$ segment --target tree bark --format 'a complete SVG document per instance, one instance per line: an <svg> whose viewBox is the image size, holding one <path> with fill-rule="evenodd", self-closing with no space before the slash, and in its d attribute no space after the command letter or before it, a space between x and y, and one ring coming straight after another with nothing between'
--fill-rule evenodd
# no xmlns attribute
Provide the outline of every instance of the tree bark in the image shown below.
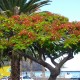
<svg viewBox="0 0 80 80"><path fill-rule="evenodd" d="M42 80L45 80L45 67L42 66Z"/></svg>
<svg viewBox="0 0 80 80"><path fill-rule="evenodd" d="M50 72L50 76L48 80L56 80L57 77L60 73L60 68L57 66L55 66L55 68L50 66L49 64L48 67L48 68Z"/></svg>
<svg viewBox="0 0 80 80"><path fill-rule="evenodd" d="M56 69L54 69L51 71L49 72L51 73L49 79L47 80L56 80L57 76L60 74L60 70L55 68Z"/></svg>
<svg viewBox="0 0 80 80"><path fill-rule="evenodd" d="M20 58L19 55L17 59L16 55L13 54L11 58L11 79L14 80L20 80Z"/></svg>
<svg viewBox="0 0 80 80"><path fill-rule="evenodd" d="M33 77L33 69L32 66L33 68L32 61L33 60L30 60L30 76Z"/></svg>
<svg viewBox="0 0 80 80"><path fill-rule="evenodd" d="M57 76L55 76L51 74L48 80L56 80Z"/></svg>

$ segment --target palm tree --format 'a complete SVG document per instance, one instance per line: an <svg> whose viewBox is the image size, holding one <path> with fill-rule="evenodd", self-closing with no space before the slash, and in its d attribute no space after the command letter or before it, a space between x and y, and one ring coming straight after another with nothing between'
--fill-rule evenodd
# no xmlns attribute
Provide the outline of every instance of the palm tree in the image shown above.
<svg viewBox="0 0 80 80"><path fill-rule="evenodd" d="M7 15L11 16L12 15L24 13L30 14L34 12L41 7L45 5L49 5L47 4L51 1L49 0L0 0L0 10L1 12L5 12Z"/></svg>

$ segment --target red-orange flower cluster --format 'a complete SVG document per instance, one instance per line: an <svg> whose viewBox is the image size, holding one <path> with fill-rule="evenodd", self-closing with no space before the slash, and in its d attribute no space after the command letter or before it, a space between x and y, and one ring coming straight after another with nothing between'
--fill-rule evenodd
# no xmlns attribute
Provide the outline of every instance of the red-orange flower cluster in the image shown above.
<svg viewBox="0 0 80 80"><path fill-rule="evenodd" d="M16 15L12 16L13 19L18 20L20 19L20 15Z"/></svg>
<svg viewBox="0 0 80 80"><path fill-rule="evenodd" d="M79 30L80 30L80 22L77 22L75 25L76 29Z"/></svg>
<svg viewBox="0 0 80 80"><path fill-rule="evenodd" d="M19 35L22 36L23 35L27 35L28 34L27 30L23 29L25 30L20 31Z"/></svg>
<svg viewBox="0 0 80 80"><path fill-rule="evenodd" d="M41 16L37 14L37 15L32 16L31 19L32 17L32 22L36 23L41 22L43 21L44 17Z"/></svg>
<svg viewBox="0 0 80 80"><path fill-rule="evenodd" d="M24 18L22 22L23 25L28 26L32 26L32 23L29 19L25 18Z"/></svg>
<svg viewBox="0 0 80 80"><path fill-rule="evenodd" d="M32 40L35 39L35 35L31 32L28 32L28 37L32 39Z"/></svg>

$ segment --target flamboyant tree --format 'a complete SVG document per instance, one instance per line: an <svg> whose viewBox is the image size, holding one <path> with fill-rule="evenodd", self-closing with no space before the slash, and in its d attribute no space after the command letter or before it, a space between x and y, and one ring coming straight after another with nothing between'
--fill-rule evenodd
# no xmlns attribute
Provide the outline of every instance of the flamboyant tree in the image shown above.
<svg viewBox="0 0 80 80"><path fill-rule="evenodd" d="M20 51L19 53L24 56L36 62L49 69L51 74L50 73L50 77L49 80L55 80L58 75L59 75L61 67L62 67L65 62L73 58L73 54L74 54L80 51L79 45L80 43L80 26L78 22L74 23L68 22L68 19L58 15L52 14L48 12L46 13L36 14L35 16L35 14L31 16L31 20L33 24L34 21L34 24L31 29L32 30L35 32L37 37L36 36L36 40L29 48L28 47L30 53L32 52L32 54L27 53L29 52L27 52L28 50L26 50L26 53ZM48 57L52 60L51 61L54 65L54 67L53 67L49 64L45 62L46 57ZM54 61L56 60L54 59L60 58L58 57L62 57L61 59L58 63ZM28 25L27 22L29 23L28 21L24 24L27 25ZM63 56L66 55L65 57Z"/></svg>
<svg viewBox="0 0 80 80"><path fill-rule="evenodd" d="M15 67L13 66L18 64L20 63L17 63L18 58L22 58L19 56L25 56L23 57L28 58L36 62L49 69L51 74L49 80L55 80L58 75L59 75L60 71L60 69L64 63L68 60L72 58L74 53L79 51L80 50L79 46L80 42L80 27L79 23L72 23L68 22L68 19L62 16L55 14L53 14L49 12L43 12L41 13L36 13L29 16L23 15L19 16L19 15L14 16L10 18L6 18L1 16L0 19L0 50L3 50L5 55L8 54L11 59L13 58L14 62L17 62L13 65L12 66L12 72L11 72L15 77L16 78L12 77L12 80L19 80L19 78L17 74L19 71L17 67ZM54 65L54 67L53 67L49 64L45 62L46 57L49 57ZM66 54L66 56L61 59L58 63L54 61L56 59L64 55ZM12 57L13 55L14 57ZM29 52L31 53L28 53Z"/></svg>

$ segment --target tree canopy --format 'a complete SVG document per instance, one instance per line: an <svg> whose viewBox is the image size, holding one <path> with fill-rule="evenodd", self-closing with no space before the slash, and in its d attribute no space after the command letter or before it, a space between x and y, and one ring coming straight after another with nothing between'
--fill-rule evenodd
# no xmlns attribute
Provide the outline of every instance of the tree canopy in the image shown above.
<svg viewBox="0 0 80 80"><path fill-rule="evenodd" d="M56 29L51 26L54 25L52 21L53 19L55 23L56 18L55 20L56 16L59 20L60 17L59 16L54 14L55 15L53 15L49 13L41 13L39 14L37 13L29 16L24 15L18 16L20 15L13 16L9 18L1 16L0 19L0 24L1 22L0 27L0 36L1 38L0 43L1 41L0 49L2 49L8 47L14 47L16 50L16 48L19 49L25 49L27 45L31 44L33 40L34 43L36 39L36 42L38 39L39 43L43 44L45 41L46 40L51 38L53 40L57 39L58 37L59 39L59 34L55 32L58 32L56 31L54 32L53 30ZM64 23L65 23L66 18L63 17L64 20L60 22L59 23L59 24ZM48 18L44 17L48 15ZM54 34L56 33L56 35L52 35Z"/></svg>
<svg viewBox="0 0 80 80"><path fill-rule="evenodd" d="M42 65L50 70L51 74L50 78L48 79L51 80L58 75L60 71L60 69L65 62L73 57L73 54L79 52L80 50L80 46L79 48L80 42L80 22L70 22L69 23L68 18L65 17L60 15L49 13L51 12L39 12L41 13L36 13L29 15L28 16L23 14L24 15L15 15L9 18L2 16L0 16L0 50L8 50L8 52L4 55L9 54L13 51L18 52L14 54L17 56L19 54L28 58ZM45 62L45 58L48 57L49 57L54 65L55 65L55 68L54 68L49 64ZM63 54L67 54L67 56L62 58L59 63L55 62L55 59L60 57L61 56L65 55ZM56 73L53 73L54 72Z"/></svg>

